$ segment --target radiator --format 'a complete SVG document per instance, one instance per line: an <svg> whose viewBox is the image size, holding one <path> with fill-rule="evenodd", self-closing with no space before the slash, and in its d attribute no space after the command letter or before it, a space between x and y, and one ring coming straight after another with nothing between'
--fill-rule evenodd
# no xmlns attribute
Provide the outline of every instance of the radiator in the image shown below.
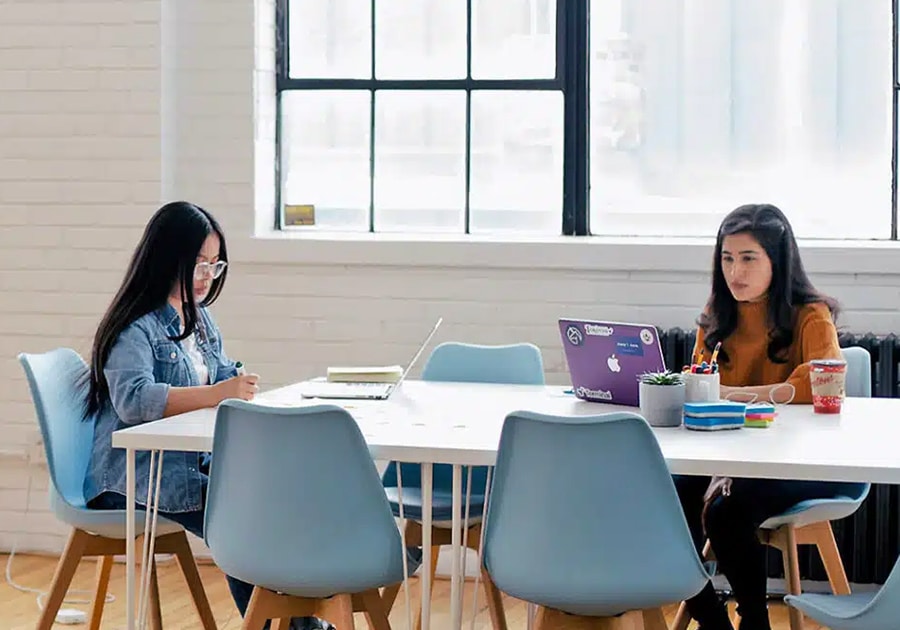
<svg viewBox="0 0 900 630"><path fill-rule="evenodd" d="M867 499L853 516L833 523L833 529L849 581L858 584L883 584L900 554L900 486L874 484ZM854 334L845 332L839 335L840 347L861 346L870 352L872 363L872 396L898 398L900 351L900 339L895 335ZM679 328L659 330L666 365L674 371L690 362L696 335L694 330L686 331ZM800 548L801 579L820 581L828 580L816 551L805 546ZM768 558L769 578L783 578L781 554L773 549Z"/></svg>

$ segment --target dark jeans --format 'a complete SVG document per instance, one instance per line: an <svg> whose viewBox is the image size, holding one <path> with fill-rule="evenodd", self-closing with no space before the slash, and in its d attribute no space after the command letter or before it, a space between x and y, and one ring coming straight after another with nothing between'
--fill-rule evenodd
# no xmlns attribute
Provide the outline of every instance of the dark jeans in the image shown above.
<svg viewBox="0 0 900 630"><path fill-rule="evenodd" d="M729 497L718 497L709 507L706 518L706 535L709 539L720 570L729 581L741 617L740 630L770 630L767 606L766 548L757 537L757 529L767 519L782 513L797 503L806 500L832 497L839 493L834 483L821 482L734 478ZM673 478L695 546L700 554L705 540L701 520L704 494L710 482L709 477L675 475ZM686 602L690 614L699 624L702 630L727 630L732 628L724 606L709 582L702 592Z"/></svg>
<svg viewBox="0 0 900 630"><path fill-rule="evenodd" d="M203 536L204 510L176 513L158 512L162 516L180 524L188 531L202 538ZM242 617L245 616L254 586L250 584L226 575L226 579L233 599ZM126 496L113 492L104 492L89 503L89 507L93 509L104 509L125 510L127 506ZM292 628L299 630L317 630L323 626L317 618L311 617L292 619ZM203 504L205 505L205 486L203 492ZM265 627L269 627L268 621Z"/></svg>

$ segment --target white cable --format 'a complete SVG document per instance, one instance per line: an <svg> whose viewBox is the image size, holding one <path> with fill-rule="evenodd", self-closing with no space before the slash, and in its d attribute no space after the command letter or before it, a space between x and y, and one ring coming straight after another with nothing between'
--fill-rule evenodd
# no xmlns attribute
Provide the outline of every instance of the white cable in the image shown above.
<svg viewBox="0 0 900 630"><path fill-rule="evenodd" d="M8 585L21 592L37 594L37 605L39 610L43 611L43 601L49 592L38 588L29 587L18 584L12 577L12 565L22 535L26 532L25 527L30 509L30 501L33 482L33 465L30 448L26 453L27 478L25 507L23 517L23 527L17 531L5 568L5 578ZM77 599L65 598L62 603L90 605L93 599ZM68 594L94 595L94 591L81 589L69 589ZM107 592L105 602L110 603L115 601L115 597Z"/></svg>

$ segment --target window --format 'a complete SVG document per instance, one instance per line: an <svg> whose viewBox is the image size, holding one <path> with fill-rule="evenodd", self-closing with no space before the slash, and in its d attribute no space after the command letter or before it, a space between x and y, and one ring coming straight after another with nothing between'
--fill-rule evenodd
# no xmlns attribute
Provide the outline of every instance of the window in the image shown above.
<svg viewBox="0 0 900 630"><path fill-rule="evenodd" d="M315 205L315 226L336 230L463 232L505 232L560 233L563 206L564 86L556 45L566 14L553 0L293 0L282 3L283 57L289 63L280 69L280 139L281 205Z"/></svg>
<svg viewBox="0 0 900 630"><path fill-rule="evenodd" d="M742 202L772 202L785 209L799 236L830 238L896 238L896 19L887 0L590 0L586 2L520 0L279 0L279 140L280 206L315 205L314 229L391 232L504 233L689 236L714 234L723 215Z"/></svg>

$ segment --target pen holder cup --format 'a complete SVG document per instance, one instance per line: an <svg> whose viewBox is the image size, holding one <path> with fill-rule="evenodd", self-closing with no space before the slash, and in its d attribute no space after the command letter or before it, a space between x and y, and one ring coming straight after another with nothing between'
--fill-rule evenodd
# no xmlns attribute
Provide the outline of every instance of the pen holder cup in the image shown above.
<svg viewBox="0 0 900 630"><path fill-rule="evenodd" d="M683 378L685 386L685 402L716 402L720 400L720 374L717 372L708 374L696 373L684 373Z"/></svg>

